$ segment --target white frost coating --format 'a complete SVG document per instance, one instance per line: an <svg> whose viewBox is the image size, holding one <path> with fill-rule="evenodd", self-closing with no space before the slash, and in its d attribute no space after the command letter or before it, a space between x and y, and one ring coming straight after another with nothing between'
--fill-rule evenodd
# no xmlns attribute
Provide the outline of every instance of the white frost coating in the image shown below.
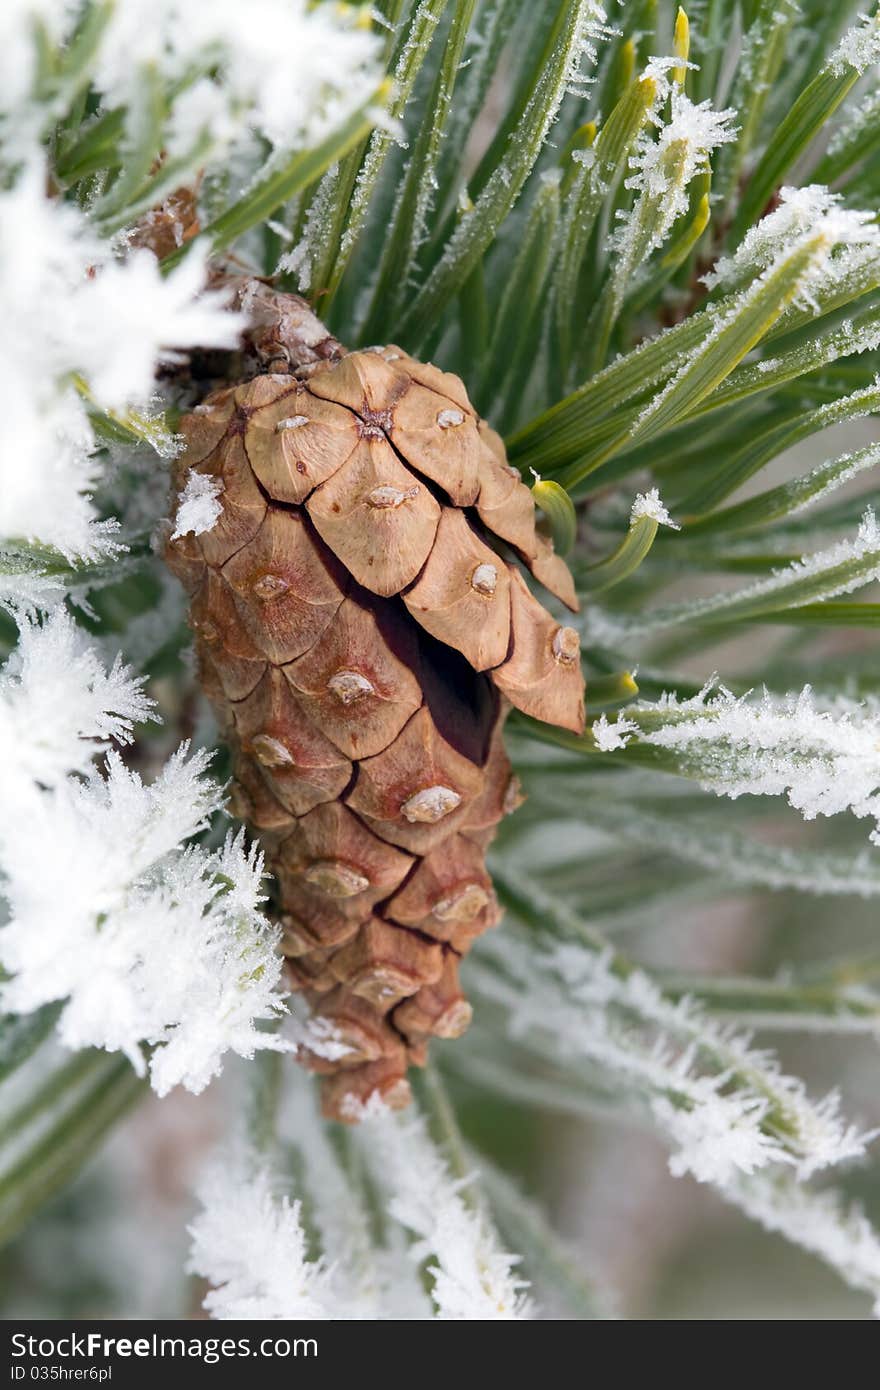
<svg viewBox="0 0 880 1390"><path fill-rule="evenodd" d="M859 16L860 22L847 30L826 64L826 69L838 76L844 76L848 68L861 75L869 68L880 62L880 18L876 14L871 16Z"/></svg>
<svg viewBox="0 0 880 1390"><path fill-rule="evenodd" d="M770 1165L788 1165L803 1179L817 1170L864 1154L865 1138L841 1121L835 1094L815 1103L806 1095L802 1081L783 1074L772 1056L752 1049L748 1037L720 1026L689 999L671 1000L641 970L616 971L610 950L590 950L568 941L537 952L521 937L508 935L502 947L490 940L480 946L469 978L481 994L507 1008L510 1033L550 1060L576 1068L585 1059L612 1073L623 1087L642 1100L675 1147L670 1166L675 1175L690 1172L699 1180L721 1185ZM774 1107L785 1113L790 1131L778 1134L769 1116ZM530 884L528 895L539 903Z"/></svg>
<svg viewBox="0 0 880 1390"><path fill-rule="evenodd" d="M415 1263L431 1260L427 1270L433 1281L432 1295L439 1318L458 1320L516 1320L531 1315L524 1295L525 1284L513 1275L516 1258L502 1252L487 1217L475 1197L471 1201L462 1195L465 1184L452 1178L443 1159L431 1141L423 1118L397 1116L373 1098L364 1108L358 1136L378 1186L385 1192L389 1213L415 1237L409 1253Z"/></svg>
<svg viewBox="0 0 880 1390"><path fill-rule="evenodd" d="M402 125L384 107L372 112L375 128L370 136L363 160L348 201L348 216L340 247L343 257L347 256L356 241L366 213L370 195L392 140L403 147L405 140ZM301 290L307 291L322 253L325 249L328 232L327 213L338 197L339 166L333 165L319 183L300 243L279 262L279 267L298 274ZM433 8L432 0L420 0L409 17L408 37L400 50L392 76L398 101L406 97L414 77L413 55L419 44L433 33L441 18L440 11ZM403 279L407 278L408 270L405 264L399 269Z"/></svg>
<svg viewBox="0 0 880 1390"><path fill-rule="evenodd" d="M12 165L20 154L30 150L40 134L40 118L30 100L39 67L39 57L34 38L34 29L37 22L41 25L49 43L60 46L70 34L76 10L70 0L10 0L0 8L0 109L4 116L4 155Z"/></svg>
<svg viewBox="0 0 880 1390"><path fill-rule="evenodd" d="M142 693L143 679L137 678L118 659L108 673L90 643L62 608L39 627L29 622L22 623L19 643L0 673L0 765L4 769L1 808L11 808L16 795L34 782L50 788L58 786L70 773L88 774L96 753L107 750L111 741L130 743L134 724L152 718L152 702Z"/></svg>
<svg viewBox="0 0 880 1390"><path fill-rule="evenodd" d="M206 1174L198 1192L203 1207L189 1228L192 1243L188 1269L206 1279L212 1286L202 1305L217 1320L323 1320L334 1316L328 1284L330 1275L322 1262L309 1259L307 1238L300 1220L300 1203L278 1195L270 1173L240 1159L216 1163Z"/></svg>
<svg viewBox="0 0 880 1390"><path fill-rule="evenodd" d="M328 1127L318 1111L314 1082L298 1068L285 1086L279 1123L281 1136L299 1151L304 1164L303 1181L307 1196L312 1227L317 1235L325 1264L331 1271L331 1285L336 1317L350 1320L431 1319L434 1310L421 1281L420 1271L407 1256L405 1232L396 1222L385 1223L381 1244L376 1238L372 1213L367 1210L363 1186L340 1162L339 1153L330 1141Z"/></svg>
<svg viewBox="0 0 880 1390"><path fill-rule="evenodd" d="M676 530L680 529L679 525L672 520L666 507L659 496L659 491L655 486L646 493L638 494L632 505L630 516L631 524L641 518L648 518L654 520L659 525L664 525Z"/></svg>
<svg viewBox="0 0 880 1390"><path fill-rule="evenodd" d="M736 132L729 124L738 114L732 109L715 111L708 100L696 105L675 85L671 98L671 112L666 122L652 115L650 119L660 127L656 138L648 134L642 135L630 160L631 173L626 180L626 187L639 191L650 201L657 228L651 234L650 247L656 247L665 237L674 220L688 208L687 188L695 175L705 169L710 156L715 149L734 140ZM618 234L625 239L626 230Z"/></svg>
<svg viewBox="0 0 880 1390"><path fill-rule="evenodd" d="M823 585L821 597L826 598L850 592L880 578L880 532L873 509L867 507L854 538L847 538L808 555L736 592L736 600L748 600L783 591L794 583L813 576L827 576L827 584ZM789 596L793 606L815 601L817 595L811 594L801 598ZM707 601L704 612L715 606L728 606L721 601L726 597L732 602L732 596L720 596L718 600Z"/></svg>
<svg viewBox="0 0 880 1390"><path fill-rule="evenodd" d="M536 109L541 108L541 116L526 147L520 131L512 132L508 150L490 177L471 211L458 219L442 255L423 286L422 293L429 299L435 286L445 281L451 268L469 263L475 252L485 248L498 221L497 209L501 205L512 205L534 165L568 91L578 82L582 62L596 63L596 52L594 42L603 33L604 9L596 0L578 0L567 26L568 38L564 66L559 73L548 68L537 85L523 113L519 128L532 130Z"/></svg>
<svg viewBox="0 0 880 1390"><path fill-rule="evenodd" d="M829 142L827 154L831 157L848 152L851 147L855 147L863 132L870 128L873 129L880 115L880 90L874 90L867 95L859 106L849 114L849 119L836 130Z"/></svg>
<svg viewBox="0 0 880 1390"><path fill-rule="evenodd" d="M692 1108L683 1107L663 1097L654 1098L651 1107L655 1119L675 1148L669 1160L669 1171L678 1178L689 1173L698 1181L722 1186L738 1173L751 1175L771 1163L785 1160L785 1151L762 1131L761 1124L767 1117L768 1106L766 1100L758 1096L720 1096L712 1083L702 1079Z"/></svg>
<svg viewBox="0 0 880 1390"><path fill-rule="evenodd" d="M114 527L98 522L90 497L103 468L94 452L95 438L84 401L71 382L79 376L101 408L120 410L149 405L157 360L173 360L179 349L197 342L229 347L236 341L242 322L222 307L220 295L202 295L206 264L200 255L192 256L168 276L161 276L154 256L143 250L124 262L113 261L108 244L99 240L75 205L45 197L46 169L35 159L16 183L0 195L0 290L6 323L16 327L0 337L0 377L5 387L0 429L0 538L16 538L56 547L70 559L97 559L120 550ZM52 306L50 316L34 312L35 304Z"/></svg>
<svg viewBox="0 0 880 1390"><path fill-rule="evenodd" d="M283 1012L276 934L260 913L262 859L239 835L214 852L181 846L221 803L222 791L204 776L208 756L200 752L187 761L185 745L148 786L110 749L102 776L92 760L110 741L128 742L134 722L151 716L139 683L118 663L107 673L62 609L41 628L24 626L21 644L0 677L0 753L5 768L0 803L0 877L9 920L0 930L0 960L12 977L0 987L0 1008L23 1014L51 1001L65 1001L58 1025L61 1041L70 1048L92 1046L124 1052L142 1075L146 1070L141 1044L152 1043L151 1081L160 1095L179 1083L197 1092L219 1071L226 1050L250 1057L260 1047L288 1047L255 1025Z"/></svg>
<svg viewBox="0 0 880 1390"><path fill-rule="evenodd" d="M880 1238L859 1207L848 1206L842 1194L833 1190L813 1191L784 1178L771 1178L762 1175L732 1184L724 1191L725 1198L770 1232L778 1233L794 1244L820 1257L852 1287L870 1294L874 1299L874 1317L880 1317Z"/></svg>
<svg viewBox="0 0 880 1390"><path fill-rule="evenodd" d="M63 601L65 594L64 582L58 577L43 575L36 563L24 561L18 573L0 573L0 605L14 613L22 620L33 616L39 611L50 611Z"/></svg>
<svg viewBox="0 0 880 1390"><path fill-rule="evenodd" d="M793 517L816 504L863 472L880 464L880 443L823 462L803 476L783 486L787 496L785 517ZM823 412L832 417L827 423L834 423L834 415L849 419L858 418L860 414L872 413L880 407L880 386L875 385L824 408Z"/></svg>
<svg viewBox="0 0 880 1390"><path fill-rule="evenodd" d="M187 534L199 535L211 530L222 513L223 508L219 498L225 488L222 480L190 469L184 489L179 498L171 541Z"/></svg>
<svg viewBox="0 0 880 1390"><path fill-rule="evenodd" d="M597 747L604 752L613 752L625 747L631 736L639 732L639 727L620 714L613 725L609 722L606 715L603 714L591 724L591 732Z"/></svg>
<svg viewBox="0 0 880 1390"><path fill-rule="evenodd" d="M173 113L174 149L187 148L207 125L214 133L220 124L231 138L252 129L265 136L274 147L285 149L318 142L372 95L379 81L380 40L367 29L347 20L340 7L322 3L313 8L304 0L250 0L244 8L235 0L212 0L211 4L193 5L186 0L120 0L98 53L94 83L111 105L131 100L132 54L142 64L152 63L170 83L185 80L195 70L217 66L220 80L201 79L195 86L186 88Z"/></svg>
<svg viewBox="0 0 880 1390"><path fill-rule="evenodd" d="M746 275L768 269L780 256L789 254L794 247L820 230L826 231L829 245L854 250L873 259L880 256L880 232L872 212L843 207L840 195L832 193L822 185L808 185L803 187L784 186L779 193L779 205L749 229L734 253L719 259L702 281L710 288L738 285ZM825 262L824 271L833 275L834 269Z"/></svg>
<svg viewBox="0 0 880 1390"><path fill-rule="evenodd" d="M766 358L737 369L739 384L744 388L764 379L763 385L772 385L774 380L793 379L808 370L820 367L841 357L873 351L880 345L880 328L870 321L855 326L850 319L843 319L836 328L817 335L812 342L795 349L784 358ZM825 407L830 411L842 406L842 402L834 402Z"/></svg>
<svg viewBox="0 0 880 1390"><path fill-rule="evenodd" d="M86 210L45 194L48 180L41 148L49 106L30 100L38 67L37 26L62 53L81 21L81 7L66 0L14 0L0 8L0 105L7 176L0 198L0 289L8 331L0 343L0 377L6 389L0 438L0 541L6 538L54 547L72 561L111 557L121 547L112 527L98 523L91 496L103 472L86 406L74 384L78 378L103 410L148 409L157 364L194 345L233 347L244 321L222 308L220 297L202 294L205 261L197 249L164 278L147 250L117 261L112 244L95 235ZM258 136L275 145L277 158L290 149L317 143L370 99L381 78L381 39L358 23L357 10L300 0L254 0L244 8L235 0L193 5L186 0L116 0L84 73L106 108L123 107L125 144L137 143L148 102L142 73L154 72L170 95L168 120L160 141L185 183L188 174L220 162L246 182L264 160ZM37 607L48 597L37 576L2 584L4 602L14 607Z"/></svg>
<svg viewBox="0 0 880 1390"><path fill-rule="evenodd" d="M658 711L670 717L660 728L647 727L640 735L641 742L676 751L685 772L696 778L705 789L733 799L746 795L783 796L806 820L848 812L876 823L870 839L880 845L880 713L868 706L839 700L819 709L808 685L799 694L780 697L765 692L759 699L737 698L722 687L713 695L709 686L691 700L680 702L668 695L656 706L634 706L631 713L650 708L655 719ZM632 725L619 734L613 724L603 736L609 749L615 734L621 747Z"/></svg>
<svg viewBox="0 0 880 1390"><path fill-rule="evenodd" d="M298 1048L302 1047L317 1056L331 1062L338 1061L351 1054L354 1050L351 1045L343 1041L340 1031L331 1019L315 1015L304 1019L294 1018L287 1031Z"/></svg>
<svg viewBox="0 0 880 1390"><path fill-rule="evenodd" d="M759 885L775 890L793 889L822 896L857 896L872 898L880 897L880 863L874 849L866 847L856 854L800 849L771 844L731 830L717 829L708 818L677 814L675 818L649 814L629 804L603 807L603 823L614 833L641 847L650 846L665 850L668 854L711 871L718 883Z"/></svg>
<svg viewBox="0 0 880 1390"><path fill-rule="evenodd" d="M379 1243L359 1184L343 1166L314 1103L314 1086L295 1077L283 1103L280 1131L302 1159L301 1176L289 1196L290 1180L271 1170L260 1156L243 1147L220 1155L208 1168L198 1189L202 1208L189 1230L192 1238L189 1270L203 1276L213 1286L202 1304L214 1319L430 1320L434 1315L417 1266L409 1256L402 1228L393 1221L386 1223ZM301 1201L308 1202L309 1234L307 1238L301 1221Z"/></svg>

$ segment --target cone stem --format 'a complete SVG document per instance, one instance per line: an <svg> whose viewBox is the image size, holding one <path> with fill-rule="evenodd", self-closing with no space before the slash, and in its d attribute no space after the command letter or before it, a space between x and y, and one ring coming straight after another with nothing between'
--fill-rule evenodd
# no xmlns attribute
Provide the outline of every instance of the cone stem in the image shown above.
<svg viewBox="0 0 880 1390"><path fill-rule="evenodd" d="M275 289L264 281L254 277L230 277L234 305L249 315L250 323L246 336L248 346L258 360L263 370L305 375L313 365L339 360L347 351L329 332L304 298Z"/></svg>

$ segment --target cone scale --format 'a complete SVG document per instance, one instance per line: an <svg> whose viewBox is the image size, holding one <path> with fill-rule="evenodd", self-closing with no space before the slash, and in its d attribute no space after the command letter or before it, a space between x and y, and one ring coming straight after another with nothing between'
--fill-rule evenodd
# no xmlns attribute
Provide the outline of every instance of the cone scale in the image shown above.
<svg viewBox="0 0 880 1390"><path fill-rule="evenodd" d="M394 1108L409 1101L408 1066L423 1063L430 1038L457 1038L472 1017L459 982L459 960L500 915L483 856L499 822L521 799L503 744L503 722L511 707L577 733L584 728L584 692L576 632L552 616L527 585L522 568L572 610L578 606L570 573L536 526L533 496L506 461L502 441L477 415L460 380L391 346L346 353L301 300L254 281L237 282L234 296L252 318L247 341L251 379L213 393L180 422L185 448L175 467L178 495L192 471L214 479L221 511L210 530L169 540L165 558L188 590L200 679L232 752L234 773L229 806L260 838L277 885L277 906L291 987L305 994L314 1016L312 1050L299 1052L302 1062L321 1075L325 1113L348 1120L375 1090Z"/></svg>

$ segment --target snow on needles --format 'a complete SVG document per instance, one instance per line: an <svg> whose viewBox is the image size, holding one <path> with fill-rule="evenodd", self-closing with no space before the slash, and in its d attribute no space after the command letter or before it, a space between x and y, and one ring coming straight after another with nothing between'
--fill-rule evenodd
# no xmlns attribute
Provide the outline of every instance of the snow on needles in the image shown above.
<svg viewBox="0 0 880 1390"><path fill-rule="evenodd" d="M188 0L119 0L99 51L94 81L111 104L127 104L131 93L133 53L144 66L155 65L165 79L185 88L175 104L173 147L186 147L201 132L222 130L233 136L248 128L264 136L273 146L285 150L319 142L375 93L379 78L380 41L361 20L359 8L297 0L217 0L194 5ZM193 83L193 72L205 73L216 68L217 79L202 76Z"/></svg>
<svg viewBox="0 0 880 1390"><path fill-rule="evenodd" d="M672 1146L669 1168L676 1177L685 1173L723 1188L763 1169L791 1168L801 1180L822 1169L863 1155L867 1138L841 1120L836 1093L816 1102L807 1096L802 1082L781 1072L773 1056L751 1049L749 1037L721 1026L689 999L670 999L643 971L619 971L609 949L591 950L566 940L539 950L509 929L504 945L490 940L481 946L469 978L482 995L506 1008L511 1037L526 1042L541 1057L579 1072L585 1061L614 1076L620 1090L644 1104Z"/></svg>
<svg viewBox="0 0 880 1390"><path fill-rule="evenodd" d="M825 232L829 251L812 273L814 279L839 279L859 262L880 260L880 233L873 212L844 207L840 195L831 192L821 184L799 187L786 186L779 190L777 207L750 228L733 254L721 257L703 279L708 288L734 288L749 275L766 271L779 259L789 255L794 248L820 231Z"/></svg>
<svg viewBox="0 0 880 1390"><path fill-rule="evenodd" d="M92 497L103 472L85 399L108 411L149 410L157 364L192 346L234 346L243 321L223 308L220 296L204 293L205 259L196 246L170 274L161 275L155 257L143 249L124 256L125 232L114 243L97 235L93 219L103 215L100 195L90 207L47 196L48 176L41 148L52 122L66 113L64 84L56 105L32 89L41 64L36 35L51 49L67 53L83 19L80 6L65 0L14 0L0 9L0 124L4 177L0 203L0 383L0 542L51 547L73 562L112 556L119 548L118 527L98 520ZM157 107L167 106L167 118L156 138L180 184L219 165L227 175L233 150L245 183L264 170L267 140L277 155L316 144L370 99L381 81L380 40L363 21L360 9L296 0L219 0L196 5L180 0L116 0L116 4L90 8L91 44L80 79L100 97L103 110L120 112L123 147L137 163ZM49 589L23 567L4 588L4 601L15 609L38 608L59 599L59 584ZM107 226L124 227L126 211L116 208Z"/></svg>
<svg viewBox="0 0 880 1390"><path fill-rule="evenodd" d="M308 1257L308 1242L300 1217L300 1203L278 1195L272 1177L266 1167L255 1167L240 1157L235 1161L219 1161L208 1170L198 1192L203 1207L189 1228L192 1241L189 1269L213 1285L202 1304L213 1318L221 1320L324 1320L332 1317L327 1268Z"/></svg>
<svg viewBox="0 0 880 1390"><path fill-rule="evenodd" d="M735 139L735 130L729 125L737 113L732 109L716 111L708 100L696 105L676 86L671 93L671 111L668 120L653 118L660 128L658 137L642 136L630 161L631 173L626 180L626 187L637 190L648 199L654 212L654 230L651 237L651 247L659 245L674 221L688 206L687 187L696 175L707 167L709 157L716 148Z"/></svg>
<svg viewBox="0 0 880 1390"><path fill-rule="evenodd" d="M807 820L849 812L858 817L874 819L871 841L880 845L880 713L874 708L838 702L819 708L808 685L799 693L781 697L765 692L759 697L736 697L723 687L713 694L710 686L691 700L681 701L666 695L658 706L635 705L613 724L604 715L593 724L593 735L600 750L610 752L623 747L636 734L641 742L675 751L682 771L698 780L705 789L734 799L744 795L785 795L790 805ZM652 725L640 727L639 714L651 710ZM658 713L665 722L653 728Z"/></svg>
<svg viewBox="0 0 880 1390"><path fill-rule="evenodd" d="M152 718L152 704L142 692L142 682L117 660L107 673L92 646L63 610L59 610L40 627L29 621L22 623L19 643L0 673L0 764L4 769L4 793L27 792L33 782L49 789L58 786L69 773L88 774L96 753L108 749L110 739L122 744L130 741L134 723Z"/></svg>
<svg viewBox="0 0 880 1390"><path fill-rule="evenodd" d="M230 146L258 134L282 151L318 142L372 96L378 86L381 42L362 21L364 12L356 6L312 4L305 0L212 0L212 4L193 4L186 0L117 0L108 11L94 47L89 78L107 108L130 108L129 118L134 127L144 114L141 108L156 79L167 85L170 110L169 154L189 153L201 138L200 154L210 164L223 156ZM70 42L80 18L80 7L69 0L11 0L0 13L0 71L4 77L0 105L14 122L28 126L28 97L37 67L34 28L37 22L60 49ZM138 89L146 75L147 91Z"/></svg>
<svg viewBox="0 0 880 1390"><path fill-rule="evenodd" d="M0 814L0 883L10 919L0 930L0 960L11 977L0 988L0 1008L23 1014L52 1001L65 1001L58 1025L62 1042L73 1049L90 1046L124 1052L142 1075L146 1070L142 1044L153 1047L149 1065L153 1087L162 1095L178 1083L199 1092L219 1070L226 1050L249 1058L258 1048L284 1045L256 1027L283 1012L276 938L260 911L262 860L239 834L214 851L182 845L222 803L220 789L204 775L208 756L180 748L149 786L125 766L108 741L129 742L134 722L149 717L150 709L137 681L118 662L108 673L62 609L40 627L25 624L20 645L0 677L0 752L5 768ZM104 768L94 766L94 754L106 750Z"/></svg>
<svg viewBox="0 0 880 1390"><path fill-rule="evenodd" d="M180 498L170 539L175 539L187 534L199 535L211 530L222 512L222 505L219 500L223 487L223 481L190 469L185 486Z"/></svg>
<svg viewBox="0 0 880 1390"><path fill-rule="evenodd" d="M114 531L99 522L90 496L102 473L83 391L102 409L118 410L147 405L153 392L155 367L194 343L233 346L243 320L224 309L220 295L202 293L206 264L197 251L164 278L153 255L145 249L118 263L76 206L45 197L45 171L37 160L0 196L0 293L4 326L0 334L0 377L3 407L0 416L0 536L54 547L70 559L93 559L119 548Z"/></svg>
<svg viewBox="0 0 880 1390"><path fill-rule="evenodd" d="M793 1243L825 1260L852 1287L870 1294L874 1299L874 1317L880 1317L880 1239L860 1208L847 1205L842 1195L834 1190L816 1191L783 1178L761 1174L741 1181L723 1194L729 1201L769 1231L780 1234Z"/></svg>
<svg viewBox="0 0 880 1390"><path fill-rule="evenodd" d="M768 613L807 605L855 591L880 579L880 530L873 508L867 507L855 534L803 555L784 566L739 588L714 593L667 607L646 608L640 612L620 617L595 608L587 621L590 632L600 641L611 639L618 641L655 633L663 629L716 615L735 620L758 610ZM838 463L847 464L846 455Z"/></svg>
<svg viewBox="0 0 880 1390"><path fill-rule="evenodd" d="M259 1155L244 1150L211 1165L199 1190L202 1210L191 1225L192 1249L189 1267L213 1285L202 1305L217 1319L258 1318L507 1320L525 1318L532 1312L524 1297L525 1284L512 1275L517 1258L502 1252L490 1223L470 1182L456 1180L430 1137L423 1117L394 1115L375 1094L360 1111L361 1122L352 1135L352 1147L365 1161L387 1214L379 1234L360 1182L352 1183L303 1086L285 1129L300 1155L297 1189L308 1203L311 1239L305 1240L300 1204L282 1193L281 1174L274 1174ZM422 1286L422 1268L432 1281L430 1303Z"/></svg>
<svg viewBox="0 0 880 1390"><path fill-rule="evenodd" d="M659 494L659 490L655 486L646 493L637 495L632 505L630 516L631 524L642 518L653 520L659 525L664 525L675 530L681 529L671 518L668 511Z"/></svg>
<svg viewBox="0 0 880 1390"><path fill-rule="evenodd" d="M455 1320L515 1320L530 1316L524 1294L525 1284L513 1275L516 1258L503 1252L479 1203L466 1195L467 1182L453 1179L443 1158L431 1141L422 1117L400 1117L382 1105L368 1102L360 1123L367 1159L377 1182L385 1192L389 1213L415 1237L409 1253L414 1262L429 1261L427 1268L433 1282L432 1294L439 1318Z"/></svg>
<svg viewBox="0 0 880 1390"><path fill-rule="evenodd" d="M828 70L838 76L844 76L849 69L861 75L880 61L880 16L876 14L869 16L863 15L859 16L859 23L846 30L842 38L826 64Z"/></svg>

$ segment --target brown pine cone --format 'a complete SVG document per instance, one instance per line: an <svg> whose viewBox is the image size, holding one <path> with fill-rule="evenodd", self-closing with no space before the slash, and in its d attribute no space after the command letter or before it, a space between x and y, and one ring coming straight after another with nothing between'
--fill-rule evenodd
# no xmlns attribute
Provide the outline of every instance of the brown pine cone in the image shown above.
<svg viewBox="0 0 880 1390"><path fill-rule="evenodd" d="M252 282L238 295L255 317L250 351L273 371L215 393L181 422L186 448L177 465L178 493L192 470L220 481L222 512L210 530L170 541L166 559L189 590L201 680L232 750L235 773L229 808L259 835L276 879L292 988L305 992L317 1021L315 1051L302 1059L323 1076L325 1112L344 1120L375 1090L396 1107L409 1098L406 1067L423 1062L428 1039L458 1037L471 1019L457 976L460 957L500 915L483 857L500 818L520 802L501 728L510 706L578 733L584 725L583 684L576 631L558 623L532 594L517 562L573 610L578 606L569 570L536 528L534 502L493 431L477 417L461 381L390 346L345 354L300 300Z"/></svg>

